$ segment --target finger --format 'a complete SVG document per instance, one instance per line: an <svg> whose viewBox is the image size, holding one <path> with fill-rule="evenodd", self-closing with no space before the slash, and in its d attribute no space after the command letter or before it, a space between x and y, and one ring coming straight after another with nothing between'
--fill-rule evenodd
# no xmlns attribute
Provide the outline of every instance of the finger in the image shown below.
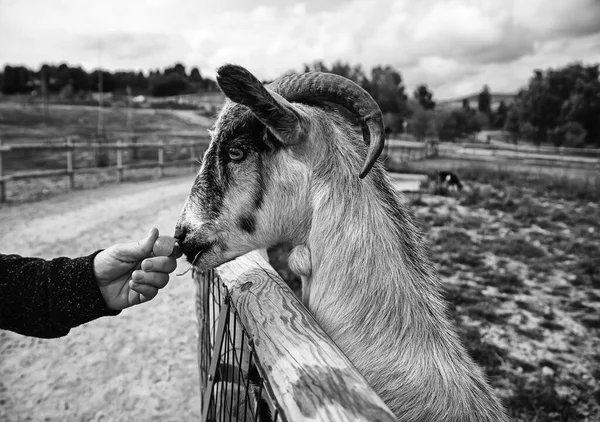
<svg viewBox="0 0 600 422"><path fill-rule="evenodd" d="M157 228L153 227L145 238L142 239L135 242L125 243L117 245L118 247L118 254L132 261L140 260L151 255L152 247L159 235Z"/></svg>
<svg viewBox="0 0 600 422"><path fill-rule="evenodd" d="M132 275L132 282L136 285L149 285L159 289L161 289L165 287L169 280L169 275L164 273L151 272L135 271Z"/></svg>
<svg viewBox="0 0 600 422"><path fill-rule="evenodd" d="M137 305L141 303L141 295L132 289L130 288L128 292L128 300L129 306L132 306Z"/></svg>
<svg viewBox="0 0 600 422"><path fill-rule="evenodd" d="M130 284L130 288L137 293L141 294L140 302L148 301L154 298L157 294L159 289L151 285L145 284L137 284L131 280Z"/></svg>
<svg viewBox="0 0 600 422"><path fill-rule="evenodd" d="M148 272L155 272L170 273L174 271L177 266L177 260L173 257L168 257L160 256L158 257L148 258L144 260L141 264L141 270Z"/></svg>
<svg viewBox="0 0 600 422"><path fill-rule="evenodd" d="M147 298L145 296L130 289L129 292L129 306L139 305L139 304L152 300Z"/></svg>

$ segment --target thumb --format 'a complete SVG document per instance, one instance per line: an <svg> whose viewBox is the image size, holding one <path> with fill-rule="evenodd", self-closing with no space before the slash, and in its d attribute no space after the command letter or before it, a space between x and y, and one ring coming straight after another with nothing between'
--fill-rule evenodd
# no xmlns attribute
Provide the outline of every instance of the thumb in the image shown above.
<svg viewBox="0 0 600 422"><path fill-rule="evenodd" d="M121 245L121 253L128 255L130 260L140 260L150 256L153 246L155 242L158 237L159 233L157 228L153 227L145 238L141 239L136 242L127 243Z"/></svg>

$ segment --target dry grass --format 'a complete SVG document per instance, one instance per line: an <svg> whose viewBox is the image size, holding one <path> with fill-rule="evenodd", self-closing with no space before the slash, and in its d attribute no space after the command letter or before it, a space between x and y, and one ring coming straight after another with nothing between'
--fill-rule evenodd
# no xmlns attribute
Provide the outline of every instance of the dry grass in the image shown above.
<svg viewBox="0 0 600 422"><path fill-rule="evenodd" d="M61 140L67 136L79 136L85 139L92 138L97 133L99 112L97 107L81 106L51 106L46 117L42 106L17 104L0 104L0 136L4 142L13 144L21 142L47 142L52 139ZM210 125L210 120L197 112L191 111L140 109L132 109L129 118L127 108L102 108L102 116L103 128L106 133L125 132L133 132L145 138L174 132L206 135L200 130Z"/></svg>

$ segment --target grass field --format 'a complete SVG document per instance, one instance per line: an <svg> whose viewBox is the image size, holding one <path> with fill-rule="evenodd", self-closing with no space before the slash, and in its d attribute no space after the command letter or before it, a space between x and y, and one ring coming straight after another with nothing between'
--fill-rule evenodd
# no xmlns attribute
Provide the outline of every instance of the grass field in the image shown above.
<svg viewBox="0 0 600 422"><path fill-rule="evenodd" d="M544 166L525 164L518 160L493 162L452 158L439 157L432 159L400 163L394 166L394 171L425 174L441 170L453 171L463 180L468 183L473 182L488 183L496 188L528 186L537 189L536 193L543 193L549 190L554 193L568 198L581 197L596 201L600 199L600 168L593 169L567 165Z"/></svg>
<svg viewBox="0 0 600 422"><path fill-rule="evenodd" d="M513 418L518 421L597 421L600 417L600 247L598 240L600 229L599 191L572 191L572 186L560 178L550 182L546 178L524 177L517 173L500 173L479 168L462 174L469 191L460 194L438 193L412 194L407 198L428 241L431 256L444 283L451 316L456 321L460 334L470 353L484 368L494 389L499 393ZM300 287L299 282L286 265L289 246L270 249L271 263L297 292Z"/></svg>
<svg viewBox="0 0 600 422"><path fill-rule="evenodd" d="M192 110L168 110L146 109L105 108L99 111L97 107L83 106L51 105L46 116L43 107L36 105L0 103L0 138L6 143L14 144L21 142L48 142L54 140L64 142L64 138L68 136L78 136L84 139L93 139L98 131L99 112L101 115L103 131L109 135L126 132L130 132L147 140L152 140L162 136L178 134L184 134L206 136L206 128L212 124L212 119Z"/></svg>

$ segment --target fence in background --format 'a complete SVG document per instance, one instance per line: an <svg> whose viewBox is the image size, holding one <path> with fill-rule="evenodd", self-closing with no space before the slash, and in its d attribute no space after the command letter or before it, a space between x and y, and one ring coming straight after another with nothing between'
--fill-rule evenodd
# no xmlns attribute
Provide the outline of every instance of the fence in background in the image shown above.
<svg viewBox="0 0 600 422"><path fill-rule="evenodd" d="M410 141L391 139L386 141L383 153L383 159L392 163L399 163L408 161L421 160L434 157L438 155L439 147L439 142L435 140L428 140L424 142Z"/></svg>
<svg viewBox="0 0 600 422"><path fill-rule="evenodd" d="M197 291L196 305L198 320L198 359L201 385L202 421L370 421L395 421L391 412L311 315L267 261L266 251L254 251L211 271L194 274Z"/></svg>
<svg viewBox="0 0 600 422"><path fill-rule="evenodd" d="M166 143L162 141L157 142L123 142L119 140L111 143L95 142L73 142L71 138L67 138L65 142L61 142L41 144L37 143L5 144L0 139L0 202L6 202L6 186L8 182L25 179L65 176L69 178L69 185L71 189L75 187L75 176L79 174L101 172L115 172L117 182L123 182L125 170L148 168L157 168L159 177L164 176L164 168L187 165L194 171L204 150L208 145L207 139L195 137L193 141L182 141ZM60 154L64 152L64 167L57 169L31 170L12 172L7 172L5 168L5 154L18 151L23 152L29 151L34 153L44 151L52 151ZM113 150L116 154L116 165L110 165L107 161L106 165L90 167L76 167L75 152L84 150L109 152ZM124 163L124 156L126 151L133 151L137 153L141 149L147 149L156 150L155 160L144 160L140 162ZM165 152L166 148L184 148L188 150L187 158L175 160L165 160Z"/></svg>
<svg viewBox="0 0 600 422"><path fill-rule="evenodd" d="M69 188L75 188L75 176L79 174L99 172L115 172L117 182L123 182L125 170L145 168L157 168L159 176L163 176L164 168L189 165L194 170L198 160L208 145L208 138L200 138L196 136L177 135L178 138L192 137L194 141L162 142L123 142L119 140L110 143L98 142L73 142L72 138L67 138L65 142L5 144L0 139L0 203L6 201L6 184L12 181L36 178L58 177L65 176L69 178ZM5 154L18 151L35 153L43 151L53 151L57 153L64 153L64 167L56 169L32 170L8 172L5 167ZM438 142L407 142L390 140L386 144L382 158L391 163L398 163L434 157L438 154ZM102 166L80 167L76 165L76 152L81 150L110 152L116 150L116 161L115 165L109 165L108 161ZM124 156L127 151L138 151L143 148L157 150L154 160L130 163L124 163ZM165 160L165 152L166 148L189 148L188 158L176 160Z"/></svg>

